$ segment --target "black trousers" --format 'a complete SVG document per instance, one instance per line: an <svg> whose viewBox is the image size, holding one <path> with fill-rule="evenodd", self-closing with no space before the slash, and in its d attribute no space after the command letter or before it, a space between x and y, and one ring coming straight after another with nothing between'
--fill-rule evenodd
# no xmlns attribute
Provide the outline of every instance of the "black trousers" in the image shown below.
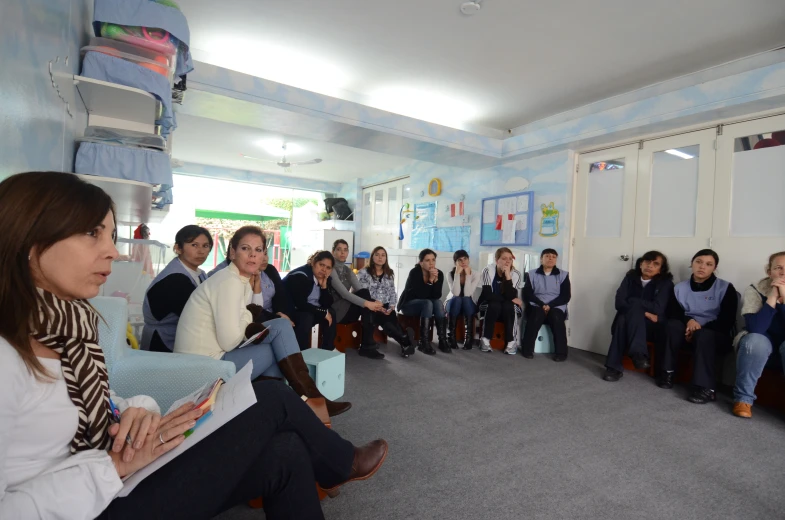
<svg viewBox="0 0 785 520"><path fill-rule="evenodd" d="M374 327L372 315L376 314L363 306L351 305L340 323L347 324L355 322L361 318L362 332L362 347L372 347L374 344L373 337ZM368 301L374 301L368 289L362 289L352 293Z"/></svg>
<svg viewBox="0 0 785 520"><path fill-rule="evenodd" d="M263 497L266 519L316 520L324 518L314 483L330 488L346 480L350 474L354 455L353 445L325 426L291 389L278 381L264 381L253 384L258 402L200 442L152 474L126 497L115 499L98 518L102 520L147 519L210 519L226 510L255 498Z"/></svg>
<svg viewBox="0 0 785 520"><path fill-rule="evenodd" d="M647 340L659 344L664 341L666 325L661 323L655 323L646 318L644 309L638 304L634 304L624 313L617 313L612 326L612 338L606 360L605 366L618 371L623 371L622 359L625 354L632 356L639 355L648 358Z"/></svg>
<svg viewBox="0 0 785 520"><path fill-rule="evenodd" d="M534 347L538 332L543 324L549 325L553 336L555 355L568 355L568 350L567 339L565 322L566 316L562 310L557 308L551 308L547 315L542 308L527 304L525 324L523 328L523 336L521 348L524 354L532 354L534 351Z"/></svg>
<svg viewBox="0 0 785 520"><path fill-rule="evenodd" d="M326 318L317 319L311 312L295 311L293 318L295 322L295 334L301 351L306 350L310 347L311 332L314 325L319 325L322 335L322 344L318 347L327 350L334 350L334 341L336 334L336 322L335 315L332 309L327 309L332 317L332 324L328 325Z"/></svg>
<svg viewBox="0 0 785 520"><path fill-rule="evenodd" d="M492 339L495 325L495 323L500 321L504 323L505 329L505 342L514 341L515 305L510 301L487 301L488 305L485 316L484 323L483 337L487 339Z"/></svg>
<svg viewBox="0 0 785 520"><path fill-rule="evenodd" d="M660 367L662 371L675 371L677 367L678 351L683 348L693 350L694 354L694 368L691 383L697 386L709 389L714 389L716 378L715 373L715 364L719 354L721 358L732 349L732 339L729 334L725 334L709 329L700 329L694 332L691 342L687 342L685 335L686 325L678 320L669 320L667 326L667 339L662 350L662 355L658 355L658 359L662 360Z"/></svg>

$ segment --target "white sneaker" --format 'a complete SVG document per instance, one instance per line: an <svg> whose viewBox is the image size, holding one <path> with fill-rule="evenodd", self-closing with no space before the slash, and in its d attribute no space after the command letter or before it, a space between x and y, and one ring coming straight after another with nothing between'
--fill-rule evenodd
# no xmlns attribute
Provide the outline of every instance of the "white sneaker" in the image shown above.
<svg viewBox="0 0 785 520"><path fill-rule="evenodd" d="M484 337L482 338L481 339L481 345L480 350L483 352L491 352L492 350L490 343L490 339Z"/></svg>
<svg viewBox="0 0 785 520"><path fill-rule="evenodd" d="M510 341L505 348L504 353L510 355L516 355L517 351L517 346L514 341Z"/></svg>

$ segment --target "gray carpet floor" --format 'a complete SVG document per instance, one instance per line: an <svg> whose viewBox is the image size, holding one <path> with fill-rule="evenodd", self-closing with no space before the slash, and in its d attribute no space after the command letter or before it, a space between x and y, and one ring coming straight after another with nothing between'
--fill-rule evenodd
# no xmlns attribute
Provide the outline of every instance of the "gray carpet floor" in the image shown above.
<svg viewBox="0 0 785 520"><path fill-rule="evenodd" d="M372 479L343 486L341 496L321 502L327 520L444 519L763 519L785 519L785 418L756 406L752 420L737 419L729 413L730 397L721 394L717 402L698 406L686 401L687 389L662 390L646 375L628 372L617 384L601 381L603 357L572 349L565 364L537 354L533 360L476 350L402 359L394 342L382 349L388 357L382 361L371 361L348 352L345 400L353 401L353 410L333 420L334 429L357 445L382 436L391 447L387 461ZM239 506L217 518L221 520L245 520L265 518L263 512Z"/></svg>

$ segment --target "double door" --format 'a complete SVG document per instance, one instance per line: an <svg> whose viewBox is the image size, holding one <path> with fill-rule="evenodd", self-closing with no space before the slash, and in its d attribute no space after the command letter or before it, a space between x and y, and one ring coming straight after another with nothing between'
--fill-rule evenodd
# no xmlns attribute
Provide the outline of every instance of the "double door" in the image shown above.
<svg viewBox="0 0 785 520"><path fill-rule="evenodd" d="M689 278L691 257L700 249L713 248L721 259L717 275L730 281L740 290L752 281L763 276L761 267L770 253L785 249L785 205L782 201L785 190L785 146L765 148L757 144L785 126L785 117L776 117L724 126L719 136L717 129L702 130L583 155L579 158L576 183L575 220L571 258L572 301L570 305L569 346L605 354L610 342L610 326L615 313L614 295L624 275L646 251L657 250L666 255L676 283Z"/></svg>

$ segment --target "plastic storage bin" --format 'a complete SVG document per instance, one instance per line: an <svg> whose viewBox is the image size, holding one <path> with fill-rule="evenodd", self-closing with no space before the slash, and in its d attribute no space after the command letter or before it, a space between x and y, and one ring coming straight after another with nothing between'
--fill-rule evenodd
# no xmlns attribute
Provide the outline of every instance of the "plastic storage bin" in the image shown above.
<svg viewBox="0 0 785 520"><path fill-rule="evenodd" d="M175 60L170 56L144 48L105 38L91 38L89 45L82 48L81 52L83 56L88 52L98 52L126 60L163 76L172 84L174 80L174 76Z"/></svg>
<svg viewBox="0 0 785 520"><path fill-rule="evenodd" d="M324 397L331 400L336 400L343 396L344 392L345 366L345 355L337 351L330 351L314 348L303 350L302 353L304 360L308 367L311 377Z"/></svg>
<svg viewBox="0 0 785 520"><path fill-rule="evenodd" d="M100 33L102 37L120 41L141 47L170 56L176 56L180 41L167 31L156 28L128 26L110 23L101 23Z"/></svg>

